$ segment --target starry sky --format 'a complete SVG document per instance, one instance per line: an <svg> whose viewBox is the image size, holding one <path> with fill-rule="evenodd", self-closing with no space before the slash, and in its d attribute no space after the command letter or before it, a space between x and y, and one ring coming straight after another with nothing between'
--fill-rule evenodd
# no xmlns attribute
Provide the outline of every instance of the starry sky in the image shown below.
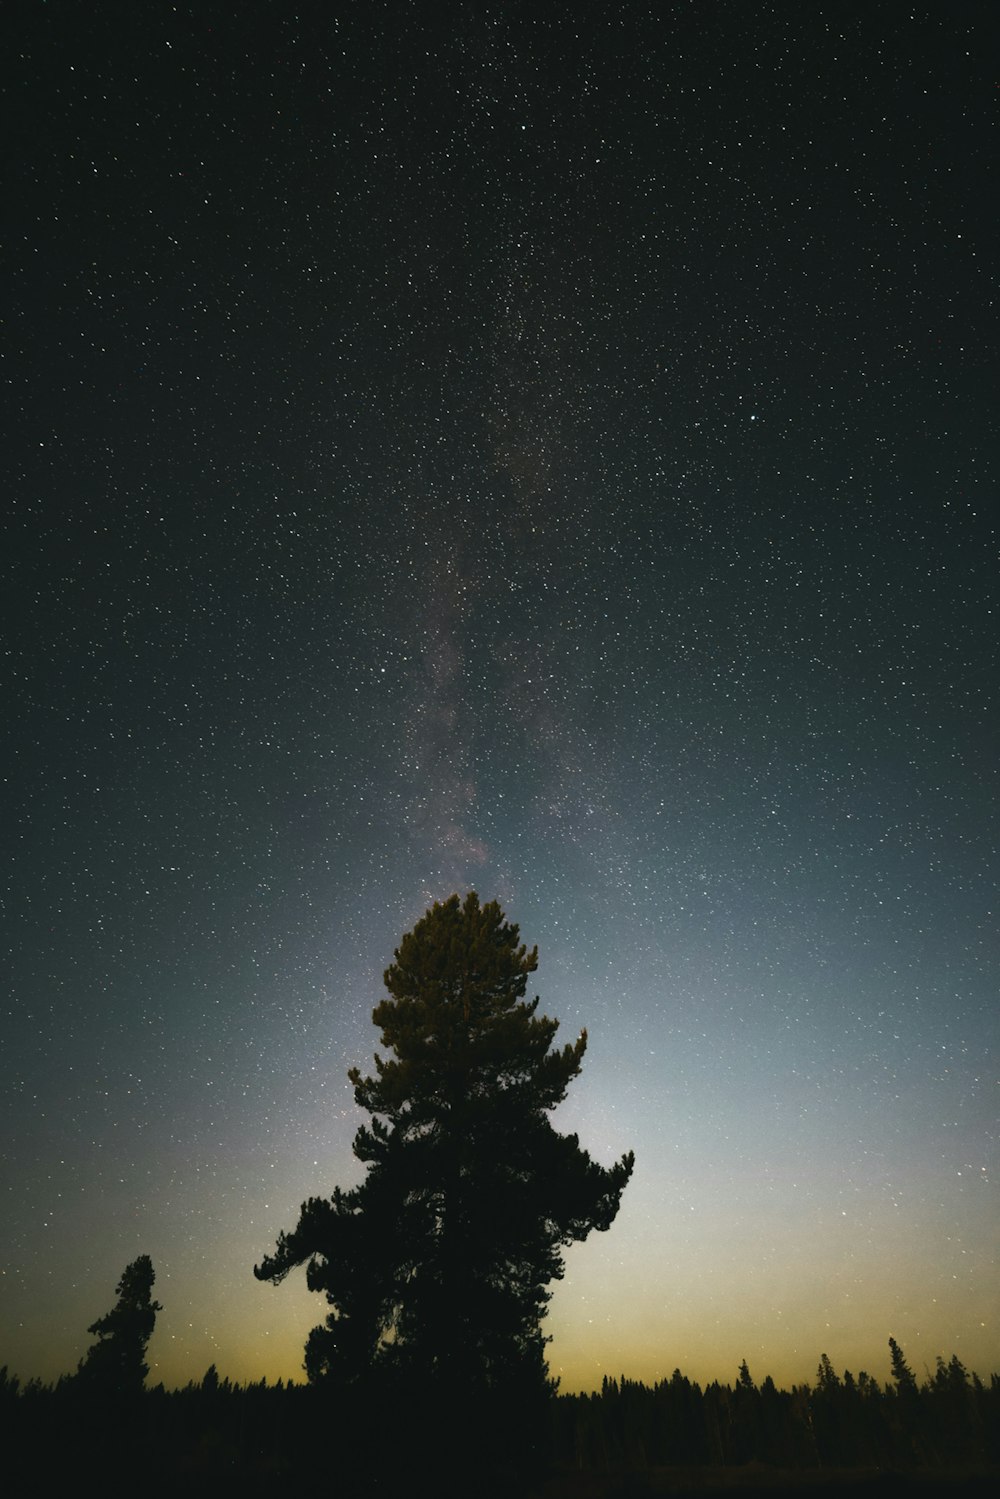
<svg viewBox="0 0 1000 1499"><path fill-rule="evenodd" d="M0 1359L26 1378L73 1370L126 1262L150 1254L163 1307L150 1348L151 1380L300 1378L303 1340L325 1309L298 1278L276 1290L251 1275L306 1198L359 1180L349 1065L370 1066L382 974L404 930L452 890L497 899L539 955L536 990L569 1041L586 1025L590 1050L558 1120L606 1165L634 1147L637 1167L613 1230L572 1248L548 1318L550 1365L567 1390L594 1388L605 1374L733 1381L741 1360L784 1385L813 1378L819 1356L886 1380L891 1333L920 1377L940 1352L985 1375L1000 1367L997 929L997 16L991 3L563 3L54 3L6 16L2 87L8 118L3 563Z"/></svg>

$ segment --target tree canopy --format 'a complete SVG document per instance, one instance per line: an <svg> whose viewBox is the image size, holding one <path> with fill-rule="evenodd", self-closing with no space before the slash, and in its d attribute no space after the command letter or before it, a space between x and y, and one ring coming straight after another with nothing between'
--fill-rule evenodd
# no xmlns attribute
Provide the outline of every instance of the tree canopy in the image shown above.
<svg viewBox="0 0 1000 1499"><path fill-rule="evenodd" d="M350 1070L356 1101L372 1118L357 1131L353 1151L369 1169L360 1187L305 1202L298 1224L253 1273L277 1284L295 1267L305 1264L309 1288L325 1293L331 1313L309 1336L305 1363L310 1379L346 1381L379 1366L452 1388L494 1390L516 1383L545 1381L543 1320L550 1282L563 1274L562 1248L611 1226L634 1164L631 1152L609 1169L593 1162L575 1135L559 1135L549 1116L579 1072L587 1043L586 1031L562 1049L552 1046L559 1022L537 1014L539 999L525 1000L528 977L537 968L537 948L529 952L495 901L482 906L475 892L434 905L403 939L383 979L388 993L372 1014L388 1056L375 1055L373 1076Z"/></svg>

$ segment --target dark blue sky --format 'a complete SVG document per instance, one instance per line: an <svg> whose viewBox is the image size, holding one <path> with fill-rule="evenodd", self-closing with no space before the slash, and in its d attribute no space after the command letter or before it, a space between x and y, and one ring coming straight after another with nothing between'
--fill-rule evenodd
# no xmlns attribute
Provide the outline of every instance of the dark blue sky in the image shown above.
<svg viewBox="0 0 1000 1499"><path fill-rule="evenodd" d="M459 6L435 20L425 5L283 6L36 6L8 25L4 85L14 124L5 476L4 948L9 974L3 1054L0 1333L10 1367L48 1378L73 1367L127 1260L150 1253L163 1307L150 1353L158 1378L298 1376L305 1333L322 1312L302 1286L261 1287L250 1272L306 1197L353 1180L356 1112L345 1070L377 1045L370 1019L393 948L431 900L471 888L499 900L538 954L541 1007L591 1044L564 1118L605 1164L634 1147L638 1165L612 1232L572 1251L550 1315L551 1365L573 1389L612 1374L732 1379L741 1359L782 1382L812 1378L820 1353L884 1379L891 1333L917 1369L941 1352L985 1373L999 1365L997 1252L996 25L991 6L857 5Z"/></svg>

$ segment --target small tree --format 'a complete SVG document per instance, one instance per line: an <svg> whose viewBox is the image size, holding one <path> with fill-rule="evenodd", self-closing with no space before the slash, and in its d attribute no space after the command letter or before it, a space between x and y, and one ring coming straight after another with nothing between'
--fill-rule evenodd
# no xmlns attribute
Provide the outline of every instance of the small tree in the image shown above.
<svg viewBox="0 0 1000 1499"><path fill-rule="evenodd" d="M79 1365L77 1377L83 1386L102 1394L127 1395L141 1392L148 1370L145 1360L146 1349L154 1328L156 1313L163 1308L150 1298L155 1277L150 1257L144 1254L127 1266L117 1286L118 1299L113 1309L87 1329L98 1338Z"/></svg>
<svg viewBox="0 0 1000 1499"><path fill-rule="evenodd" d="M917 1381L905 1358L904 1354L894 1338L890 1337L887 1343L890 1349L891 1369L892 1376L896 1383L899 1395L906 1399L911 1399L917 1395Z"/></svg>
<svg viewBox="0 0 1000 1499"><path fill-rule="evenodd" d="M587 1037L553 1051L558 1022L536 1014L538 999L524 1002L528 976L537 966L537 948L529 953L495 901L481 907L476 893L435 905L403 940L383 978L389 994L372 1013L390 1057L375 1056L375 1076L349 1071L357 1102L372 1118L356 1135L353 1151L369 1170L360 1187L304 1203L297 1229L279 1237L276 1252L255 1269L256 1278L279 1283L294 1266L306 1264L309 1288L324 1292L332 1311L307 1341L305 1366L312 1381L332 1377L347 1383L373 1368L408 1377L409 1386L445 1393L453 1403L478 1392L545 1386L543 1319L549 1283L563 1274L562 1247L611 1226L634 1165L631 1152L608 1170L593 1162L575 1137L557 1134L549 1116L581 1068Z"/></svg>

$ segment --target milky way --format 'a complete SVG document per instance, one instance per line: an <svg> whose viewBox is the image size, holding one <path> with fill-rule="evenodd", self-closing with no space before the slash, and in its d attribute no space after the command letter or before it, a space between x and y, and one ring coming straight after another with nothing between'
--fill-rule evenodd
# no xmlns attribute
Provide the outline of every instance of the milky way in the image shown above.
<svg viewBox="0 0 1000 1499"><path fill-rule="evenodd" d="M368 1065L383 968L429 901L472 888L500 902L538 952L541 1007L591 1046L560 1119L605 1164L634 1147L637 1167L613 1230L572 1249L549 1316L551 1368L571 1390L613 1375L733 1380L741 1359L784 1384L813 1377L819 1357L886 1379L891 1334L917 1370L952 1352L983 1375L998 1367L997 1037L995 67L987 8L676 4L664 7L464 6L442 21L429 8L205 5L116 11L47 4L14 23L3 74L15 121L5 475L4 948L9 976L3 1054L0 1358L25 1377L72 1370L127 1261L150 1254L163 1307L150 1351L155 1379L300 1377L303 1337L323 1311L302 1285L260 1286L250 1272L306 1197L358 1179L348 1065Z"/></svg>

